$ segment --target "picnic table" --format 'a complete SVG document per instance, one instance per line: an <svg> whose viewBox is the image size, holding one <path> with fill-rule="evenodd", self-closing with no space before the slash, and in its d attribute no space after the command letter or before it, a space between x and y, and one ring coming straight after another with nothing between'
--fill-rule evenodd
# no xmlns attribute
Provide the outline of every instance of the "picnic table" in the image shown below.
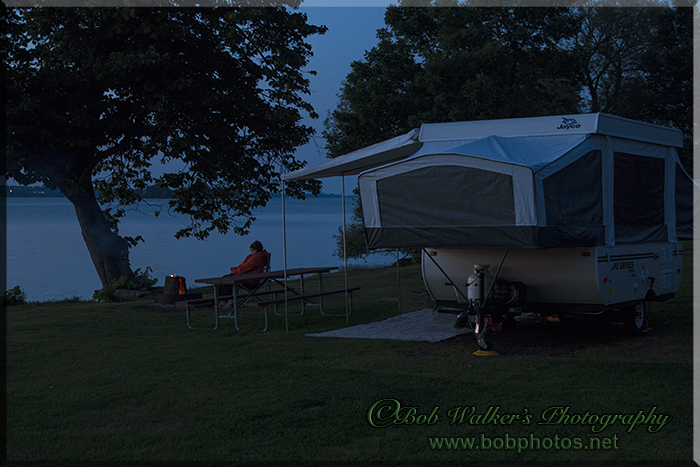
<svg viewBox="0 0 700 467"><path fill-rule="evenodd" d="M351 301L352 292L360 288L324 290L322 276L326 273L338 269L337 267L307 267L237 275L231 275L200 279L195 279L195 283L214 285L214 298L210 298L184 301L186 307L187 323L191 329L199 329L191 326L190 306L195 306L202 303L213 302L215 318L215 326L209 329L217 329L219 325L219 319L233 318L236 329L240 330L238 321L239 309L243 306L253 306L265 309L265 327L262 331L268 330L268 307L273 305L278 315L276 306L287 301L301 301L302 307L300 315L304 315L306 304L315 304L309 299L318 297L321 314L328 316L323 309L323 297L327 295L349 292ZM305 293L304 277L315 274L318 276L319 287L317 292ZM290 278L298 276L300 287L299 292L283 282L284 277ZM233 302L229 313L225 315L219 315L220 302L229 300ZM232 285L232 295L218 296L217 285ZM260 281L254 288L244 290L248 293L242 293L242 285L253 281ZM271 284L278 284L281 288L270 289Z"/></svg>

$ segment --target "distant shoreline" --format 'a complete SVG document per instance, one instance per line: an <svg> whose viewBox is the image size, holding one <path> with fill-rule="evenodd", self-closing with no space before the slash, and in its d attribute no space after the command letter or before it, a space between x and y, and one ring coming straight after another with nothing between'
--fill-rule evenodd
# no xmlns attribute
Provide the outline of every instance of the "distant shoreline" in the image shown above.
<svg viewBox="0 0 700 467"><path fill-rule="evenodd" d="M32 197L57 197L66 198L57 190L51 190L43 186L32 186L6 185L4 190L0 191L0 195L7 198ZM142 197L148 199L172 199L171 191L155 187L149 187L142 191ZM307 194L307 198L341 198L343 195L332 193L328 194L322 193L317 196ZM273 194L272 199L280 198L282 194ZM357 196L352 194L344 196L347 198L353 198Z"/></svg>
<svg viewBox="0 0 700 467"><path fill-rule="evenodd" d="M3 192L5 197L65 197L57 190L50 190L46 187L26 186L5 186L5 190Z"/></svg>

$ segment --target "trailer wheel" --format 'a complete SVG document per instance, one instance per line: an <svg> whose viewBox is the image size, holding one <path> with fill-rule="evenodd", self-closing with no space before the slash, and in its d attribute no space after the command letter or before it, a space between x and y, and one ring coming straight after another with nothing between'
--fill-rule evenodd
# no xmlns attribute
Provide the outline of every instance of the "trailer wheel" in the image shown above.
<svg viewBox="0 0 700 467"><path fill-rule="evenodd" d="M639 301L634 306L627 307L622 310L624 324L626 332L631 335L635 335L641 333L644 327L646 319L646 308L644 302Z"/></svg>
<svg viewBox="0 0 700 467"><path fill-rule="evenodd" d="M517 322L513 313L508 313L503 320L501 324L503 333L504 332L508 332L517 330L518 323Z"/></svg>

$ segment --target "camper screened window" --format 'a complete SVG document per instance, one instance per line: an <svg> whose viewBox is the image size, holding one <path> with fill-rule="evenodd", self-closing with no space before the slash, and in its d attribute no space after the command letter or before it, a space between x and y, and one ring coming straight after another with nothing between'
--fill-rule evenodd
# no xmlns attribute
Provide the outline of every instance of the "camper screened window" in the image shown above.
<svg viewBox="0 0 700 467"><path fill-rule="evenodd" d="M619 152L614 152L614 205L615 235L617 243L632 243L654 241L667 241L667 232L664 223L665 159Z"/></svg>
<svg viewBox="0 0 700 467"><path fill-rule="evenodd" d="M681 166L677 162L675 174L676 190L675 197L677 234L680 239L693 239L693 189L694 185L691 179L686 173Z"/></svg>
<svg viewBox="0 0 700 467"><path fill-rule="evenodd" d="M602 174L602 154L600 150L593 150L548 177L543 182L547 226L569 226L573 225L586 226L603 226L603 202L601 172Z"/></svg>
<svg viewBox="0 0 700 467"><path fill-rule="evenodd" d="M435 227L448 226L515 225L515 215L512 177L509 175L461 166L433 166L410 171L382 179L377 182L377 188L381 225L386 227L415 226Z"/></svg>

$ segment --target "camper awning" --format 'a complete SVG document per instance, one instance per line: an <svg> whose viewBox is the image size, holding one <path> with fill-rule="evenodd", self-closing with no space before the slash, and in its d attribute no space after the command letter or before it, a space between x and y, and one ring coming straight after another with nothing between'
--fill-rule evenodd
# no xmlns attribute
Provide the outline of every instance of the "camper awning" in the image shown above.
<svg viewBox="0 0 700 467"><path fill-rule="evenodd" d="M282 175L283 180L315 179L347 175L356 175L363 171L405 158L419 149L423 145L418 140L419 131L415 129L408 133L323 162L319 164Z"/></svg>

